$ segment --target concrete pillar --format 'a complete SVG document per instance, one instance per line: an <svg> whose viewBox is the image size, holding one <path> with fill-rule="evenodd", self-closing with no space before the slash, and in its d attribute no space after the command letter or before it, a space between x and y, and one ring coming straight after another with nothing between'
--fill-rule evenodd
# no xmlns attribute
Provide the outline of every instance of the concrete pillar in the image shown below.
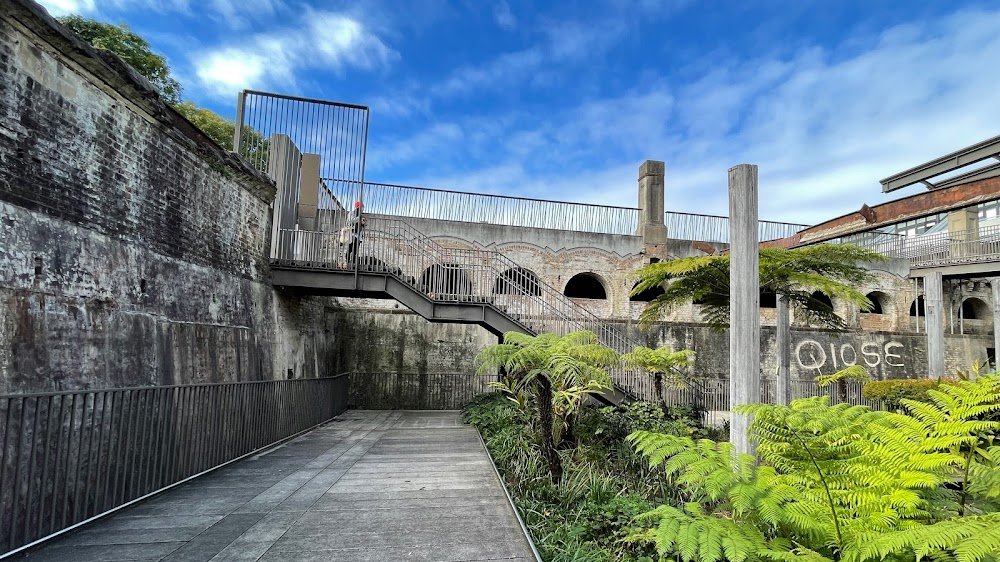
<svg viewBox="0 0 1000 562"><path fill-rule="evenodd" d="M994 329L994 351L995 357L994 361L996 364L992 366L995 368L1000 364L1000 338L1000 278L989 278L992 294L992 302Z"/></svg>
<svg viewBox="0 0 1000 562"><path fill-rule="evenodd" d="M741 405L760 402L760 331L759 286L758 209L758 168L754 165L742 164L729 169L730 245L731 264L730 281L730 394L731 408ZM750 420L748 415L731 412L730 439L737 453L754 453L748 435Z"/></svg>
<svg viewBox="0 0 1000 562"><path fill-rule="evenodd" d="M943 280L942 273L936 272L924 277L924 283L926 314L927 349L928 369L928 376L932 378L944 377L944 319Z"/></svg>
<svg viewBox="0 0 1000 562"><path fill-rule="evenodd" d="M294 255L297 203L301 164L301 153L288 136L281 134L273 134L269 142L267 174L276 183L276 194L273 206L271 250L271 257L278 259L294 259Z"/></svg>
<svg viewBox="0 0 1000 562"><path fill-rule="evenodd" d="M948 215L948 231L951 242L951 250L950 254L953 258L977 254L979 249L974 245L979 238L979 226L978 209L974 206L952 211Z"/></svg>
<svg viewBox="0 0 1000 562"><path fill-rule="evenodd" d="M787 297L779 295L777 301L777 342L776 342L778 365L775 404L780 405L788 405L791 399L790 378L790 312Z"/></svg>
<svg viewBox="0 0 1000 562"><path fill-rule="evenodd" d="M643 237L644 246L665 246L667 236L666 227L664 223L664 188L665 164L661 161L646 160L639 168L638 191L639 222L636 235Z"/></svg>
<svg viewBox="0 0 1000 562"><path fill-rule="evenodd" d="M301 230L316 230L316 221L318 206L318 191L320 180L320 154L302 154L300 188L298 206L298 223Z"/></svg>

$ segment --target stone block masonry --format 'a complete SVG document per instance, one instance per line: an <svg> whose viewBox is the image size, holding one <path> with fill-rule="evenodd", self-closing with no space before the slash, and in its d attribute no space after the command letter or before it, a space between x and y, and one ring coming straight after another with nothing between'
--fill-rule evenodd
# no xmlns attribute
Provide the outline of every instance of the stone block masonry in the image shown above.
<svg viewBox="0 0 1000 562"><path fill-rule="evenodd" d="M274 183L220 148L158 99L148 83L115 58L81 43L30 1L6 1L0 17L0 393L325 375L334 337L322 319L335 305L332 300L273 290L266 260Z"/></svg>

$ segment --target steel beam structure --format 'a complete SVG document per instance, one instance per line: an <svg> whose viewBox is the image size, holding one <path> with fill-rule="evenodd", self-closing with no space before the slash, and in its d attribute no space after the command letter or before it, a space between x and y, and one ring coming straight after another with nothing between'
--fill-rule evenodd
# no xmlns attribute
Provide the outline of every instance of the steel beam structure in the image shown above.
<svg viewBox="0 0 1000 562"><path fill-rule="evenodd" d="M941 187L928 181L941 175L978 162L1000 155L1000 135L975 144L880 180L883 192L887 193L919 183L923 183L931 190Z"/></svg>

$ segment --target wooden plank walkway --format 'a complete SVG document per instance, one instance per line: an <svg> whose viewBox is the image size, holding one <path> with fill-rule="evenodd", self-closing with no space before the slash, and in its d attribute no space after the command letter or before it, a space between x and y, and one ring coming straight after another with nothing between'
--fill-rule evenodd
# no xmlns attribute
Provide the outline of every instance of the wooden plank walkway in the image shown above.
<svg viewBox="0 0 1000 562"><path fill-rule="evenodd" d="M433 561L535 560L474 429L463 424L457 412L348 411L329 424L276 448L214 472L81 529L23 557L32 561L260 561Z"/></svg>

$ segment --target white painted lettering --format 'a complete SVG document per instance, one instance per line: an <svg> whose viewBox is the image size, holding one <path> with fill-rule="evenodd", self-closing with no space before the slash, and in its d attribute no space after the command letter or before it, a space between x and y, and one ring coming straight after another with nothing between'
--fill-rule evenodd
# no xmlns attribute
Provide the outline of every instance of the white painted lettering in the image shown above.
<svg viewBox="0 0 1000 562"><path fill-rule="evenodd" d="M800 367L805 370L820 369L826 362L826 354L821 344L813 340L803 340L795 347L795 355ZM809 353L807 358L810 362L809 364L805 363L802 356L803 348L807 346L815 347L819 355L813 353Z"/></svg>
<svg viewBox="0 0 1000 562"><path fill-rule="evenodd" d="M868 367L877 367L881 362L881 358L879 353L881 350L879 344L872 342L867 342L862 345L861 349L863 356L863 360Z"/></svg>
<svg viewBox="0 0 1000 562"><path fill-rule="evenodd" d="M901 359L901 355L892 353L890 349L898 347L900 348L904 347L902 343L896 342L887 342L884 349L885 357L885 361L887 365L894 367L902 367L905 365L901 362L897 363L893 363L889 358L894 358Z"/></svg>
<svg viewBox="0 0 1000 562"><path fill-rule="evenodd" d="M850 366L857 364L858 354L853 345L849 344L843 344L840 349L840 358L843 363L845 367ZM845 351L850 351L851 358L848 360L845 354Z"/></svg>

